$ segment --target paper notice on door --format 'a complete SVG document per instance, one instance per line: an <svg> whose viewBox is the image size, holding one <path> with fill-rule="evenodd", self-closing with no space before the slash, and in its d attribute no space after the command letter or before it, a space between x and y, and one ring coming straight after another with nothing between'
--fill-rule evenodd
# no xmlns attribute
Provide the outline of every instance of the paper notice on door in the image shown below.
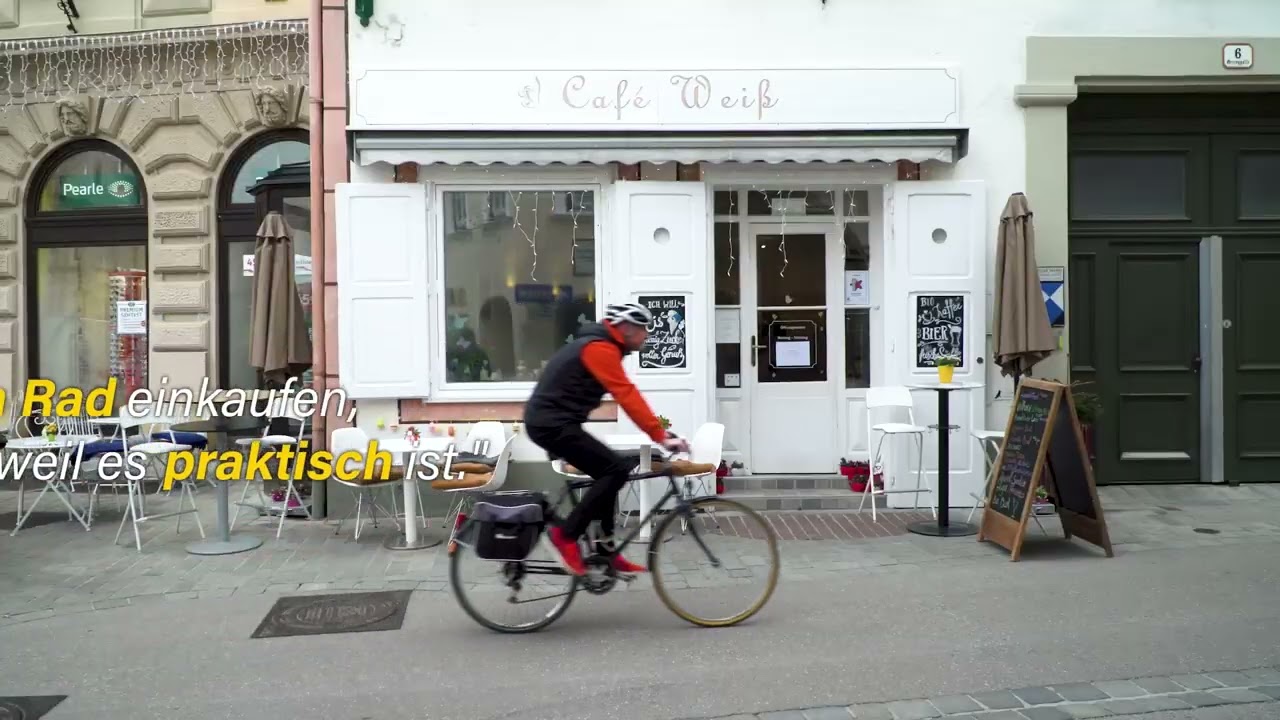
<svg viewBox="0 0 1280 720"><path fill-rule="evenodd" d="M251 277L254 275L255 265L255 254L248 254L242 256L243 275L246 277Z"/></svg>
<svg viewBox="0 0 1280 720"><path fill-rule="evenodd" d="M118 301L117 306L117 335L145 335L147 331L146 327L147 313L147 301Z"/></svg>
<svg viewBox="0 0 1280 720"><path fill-rule="evenodd" d="M871 305L871 296L868 271L845 271L845 305L860 306Z"/></svg>
<svg viewBox="0 0 1280 720"><path fill-rule="evenodd" d="M810 358L810 351L811 343L807 340L793 340L791 341L778 341L774 343L774 366L780 368L812 367L813 363Z"/></svg>
<svg viewBox="0 0 1280 720"><path fill-rule="evenodd" d="M741 339L741 334L739 320L739 310L735 308L715 309L715 340L717 344L729 343L738 344Z"/></svg>

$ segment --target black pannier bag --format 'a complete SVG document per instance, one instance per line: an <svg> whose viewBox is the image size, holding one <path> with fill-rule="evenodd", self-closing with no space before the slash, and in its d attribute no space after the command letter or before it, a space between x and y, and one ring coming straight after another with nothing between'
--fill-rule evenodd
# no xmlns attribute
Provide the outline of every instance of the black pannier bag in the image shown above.
<svg viewBox="0 0 1280 720"><path fill-rule="evenodd" d="M532 551L545 527L548 516L548 507L544 494L537 492L510 492L484 495L473 504L470 517L476 524L473 536L475 551L478 557L488 560L520 561L526 558Z"/></svg>

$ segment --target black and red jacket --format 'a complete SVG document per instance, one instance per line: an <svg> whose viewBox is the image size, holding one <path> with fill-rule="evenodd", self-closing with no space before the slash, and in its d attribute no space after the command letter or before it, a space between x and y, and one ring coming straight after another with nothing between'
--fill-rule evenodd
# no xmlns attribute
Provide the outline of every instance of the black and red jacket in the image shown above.
<svg viewBox="0 0 1280 720"><path fill-rule="evenodd" d="M580 329L575 340L558 350L547 363L525 407L523 422L528 426L549 428L584 424L592 411L599 407L605 394L610 394L636 425L656 442L660 442L667 437L660 422L645 399L626 374L622 361L627 353L620 334L614 327L591 322Z"/></svg>

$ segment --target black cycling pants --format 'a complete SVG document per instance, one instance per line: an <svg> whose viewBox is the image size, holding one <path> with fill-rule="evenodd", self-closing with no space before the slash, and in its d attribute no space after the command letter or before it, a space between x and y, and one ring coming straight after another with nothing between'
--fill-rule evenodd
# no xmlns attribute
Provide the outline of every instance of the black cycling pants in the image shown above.
<svg viewBox="0 0 1280 720"><path fill-rule="evenodd" d="M571 538L579 538L584 535L592 520L600 520L602 533L612 537L615 525L615 515L618 496L635 466L635 459L619 455L578 425L568 425L554 428L526 426L526 433L533 442L548 452L552 459L561 459L595 481L561 525L562 533Z"/></svg>

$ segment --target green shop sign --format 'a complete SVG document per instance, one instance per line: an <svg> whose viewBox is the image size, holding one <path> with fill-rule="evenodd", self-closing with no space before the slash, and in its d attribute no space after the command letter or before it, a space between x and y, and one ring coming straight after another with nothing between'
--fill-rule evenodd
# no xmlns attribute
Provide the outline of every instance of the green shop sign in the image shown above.
<svg viewBox="0 0 1280 720"><path fill-rule="evenodd" d="M56 191L56 207L61 210L132 206L140 205L138 179L135 175L124 173L68 175L58 177Z"/></svg>

